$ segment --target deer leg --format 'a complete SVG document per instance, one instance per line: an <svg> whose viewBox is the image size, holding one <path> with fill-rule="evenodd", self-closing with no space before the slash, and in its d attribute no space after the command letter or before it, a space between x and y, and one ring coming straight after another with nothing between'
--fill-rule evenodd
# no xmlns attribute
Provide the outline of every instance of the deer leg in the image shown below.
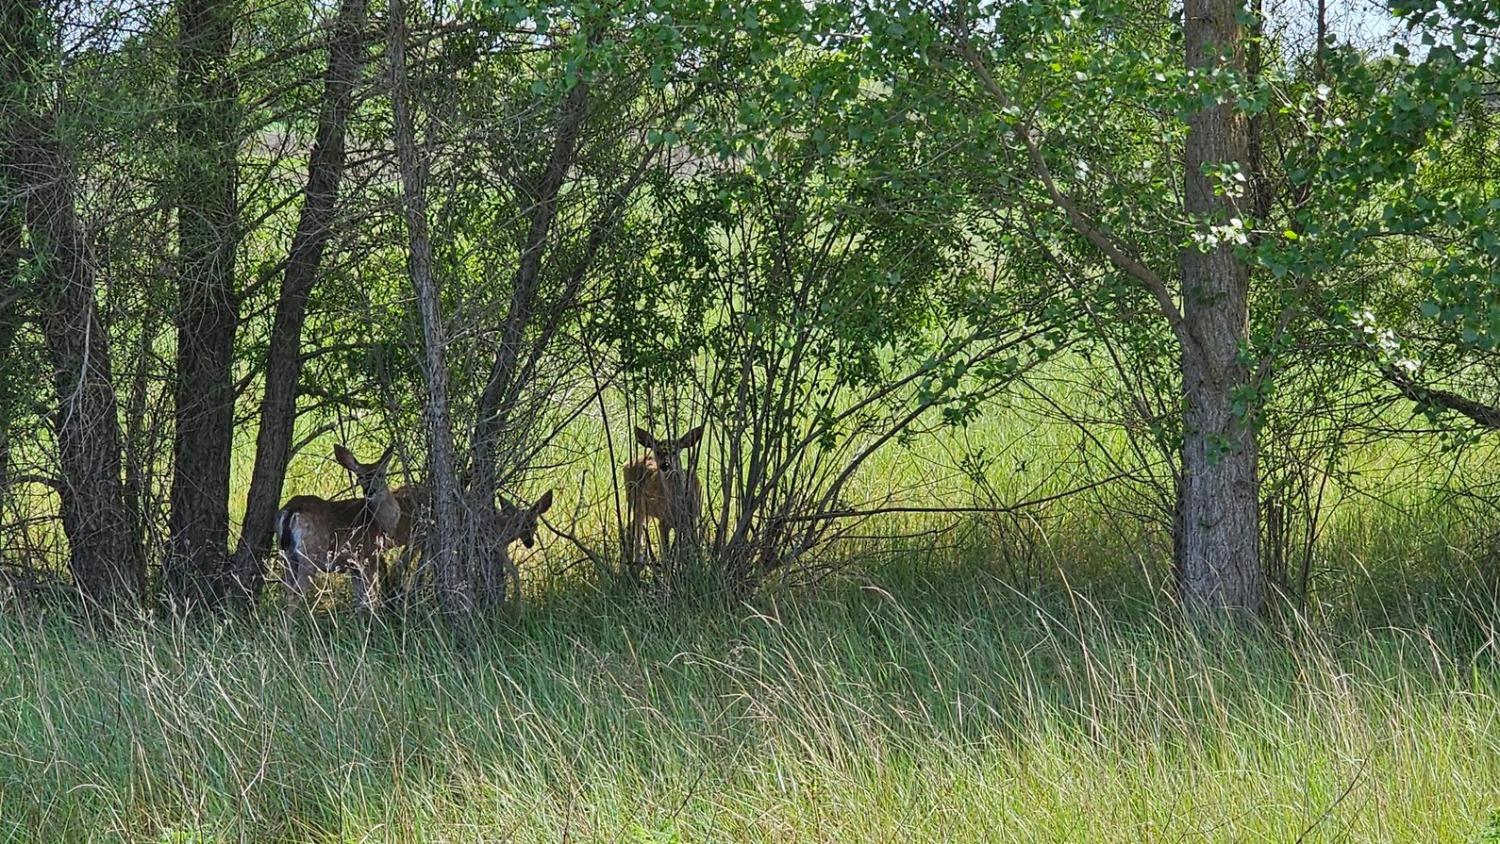
<svg viewBox="0 0 1500 844"><path fill-rule="evenodd" d="M354 599L356 607L362 609L373 609L373 585L363 565L356 565L350 569Z"/></svg>
<svg viewBox="0 0 1500 844"><path fill-rule="evenodd" d="M284 597L288 604L295 604L306 597L311 581L311 566L295 552L289 553L284 552L282 556L284 564L282 576L284 591Z"/></svg>
<svg viewBox="0 0 1500 844"><path fill-rule="evenodd" d="M395 565L388 574L387 580L399 590L406 581L416 549L416 542L411 542L403 547Z"/></svg>
<svg viewBox="0 0 1500 844"><path fill-rule="evenodd" d="M657 526L660 549L660 562L664 567L673 559L672 554L673 550L672 542L676 534L675 529L669 518L658 519Z"/></svg>
<svg viewBox="0 0 1500 844"><path fill-rule="evenodd" d="M384 554L378 552L369 567L370 579L367 587L369 591L367 596L371 609L378 609L382 601L386 578L386 568Z"/></svg>
<svg viewBox="0 0 1500 844"><path fill-rule="evenodd" d="M697 517L692 511L686 508L675 508L673 512L673 528L674 552L681 554L684 547L691 549L696 547L698 543L697 526Z"/></svg>
<svg viewBox="0 0 1500 844"><path fill-rule="evenodd" d="M631 569L638 572L644 561L642 551L642 543L647 539L644 535L645 527L643 517L638 512L632 514L630 524L628 545L629 543L628 558Z"/></svg>
<svg viewBox="0 0 1500 844"><path fill-rule="evenodd" d="M376 609L379 601L380 578L382 562L378 555L372 559L356 561L351 566L350 571L356 606L363 609L372 610Z"/></svg>
<svg viewBox="0 0 1500 844"><path fill-rule="evenodd" d="M522 596L519 569L507 550L502 549L500 559L502 567L502 576L505 580L506 584L507 599L516 610L520 609Z"/></svg>

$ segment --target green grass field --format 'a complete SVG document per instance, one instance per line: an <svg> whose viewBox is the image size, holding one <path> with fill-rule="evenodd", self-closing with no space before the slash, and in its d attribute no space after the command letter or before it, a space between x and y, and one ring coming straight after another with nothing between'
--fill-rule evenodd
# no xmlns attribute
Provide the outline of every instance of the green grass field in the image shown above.
<svg viewBox="0 0 1500 844"><path fill-rule="evenodd" d="M33 610L0 620L0 838L19 841L551 841L1042 841L1480 841L1500 827L1500 680L1494 647L1500 608L1476 571L1459 566L1441 580L1357 580L1310 619L1286 611L1260 630L1186 630L1131 577L1052 576L1025 594L980 558L965 562L916 553L811 589L773 590L751 604L660 607L642 594L557 589L463 642L397 615L374 621L340 611L182 625L170 622L133 623L107 639Z"/></svg>
<svg viewBox="0 0 1500 844"><path fill-rule="evenodd" d="M130 622L107 636L67 620L64 609L44 601L0 601L0 830L3 841L1105 841L1500 841L1500 666L1495 658L1499 610L1487 522L1435 493L1394 444L1361 466L1360 489L1344 488L1319 537L1315 600L1302 612L1280 602L1264 626L1223 631L1185 628L1165 597L1167 547L1147 525L1100 510L1098 497L1065 498L1033 513L1024 542L1006 534L1016 523L967 522L941 535L850 545L857 564L813 586L772 586L746 604L687 594L665 606L647 592L599 585L556 537L522 563L528 591L522 608L459 641L419 612L368 619L341 607L285 612L274 598L254 618ZM967 433L1003 455L992 484L1014 499L1083 481L1014 467L1057 465L1077 443L1065 430L1011 420ZM955 444L932 441L922 451L884 455L861 481L873 496L908 484L927 496L954 479L929 471ZM924 522L872 522L874 533L919 534Z"/></svg>

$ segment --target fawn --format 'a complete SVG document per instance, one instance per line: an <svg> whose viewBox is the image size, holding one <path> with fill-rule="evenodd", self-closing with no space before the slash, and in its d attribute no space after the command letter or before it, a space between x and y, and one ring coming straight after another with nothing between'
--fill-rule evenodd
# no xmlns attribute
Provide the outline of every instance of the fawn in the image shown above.
<svg viewBox="0 0 1500 844"><path fill-rule="evenodd" d="M656 519L662 558L668 557L674 532L679 539L685 530L691 543L696 541L696 530L702 507L701 487L696 476L681 465L680 453L699 444L705 428L701 424L678 439L659 440L644 429L635 428L636 441L652 453L630 461L623 470L630 520L629 550L632 566L639 566L643 561L641 553L647 519Z"/></svg>

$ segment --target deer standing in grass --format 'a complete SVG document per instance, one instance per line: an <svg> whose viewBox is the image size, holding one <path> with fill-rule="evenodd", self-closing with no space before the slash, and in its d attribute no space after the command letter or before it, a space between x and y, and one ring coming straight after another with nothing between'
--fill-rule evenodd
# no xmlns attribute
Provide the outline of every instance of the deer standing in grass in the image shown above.
<svg viewBox="0 0 1500 844"><path fill-rule="evenodd" d="M354 474L364 497L332 500L310 495L295 496L277 514L275 526L283 560L283 580L289 601L305 596L314 572L346 572L351 575L357 605L372 608L378 603L380 586L385 577L384 552L411 542L419 509L426 507L427 489L419 484L390 490L386 473L393 447L372 463L361 463L343 444L334 447L335 460ZM533 547L539 518L553 503L550 489L531 508L519 507L501 498L501 506L492 512L487 526L498 545L501 569L518 580L515 567L507 547L519 539L527 549Z"/></svg>
<svg viewBox="0 0 1500 844"><path fill-rule="evenodd" d="M549 489L529 508L516 505L501 496L499 508L492 513L489 526L490 534L494 538L497 559L490 560L480 571L480 586L494 594L496 583L490 579L496 575L508 581L514 589L514 600L520 602L520 583L519 570L509 553L509 546L518 540L529 550L534 546L539 517L551 507L553 502L553 493Z"/></svg>
<svg viewBox="0 0 1500 844"><path fill-rule="evenodd" d="M487 522L483 526L499 551L501 566L513 575L515 568L509 556L508 547L518 540L528 549L534 547L540 516L549 510L553 502L553 492L549 489L530 507L520 506L501 496L498 507L492 511ZM398 504L400 513L396 528L389 534L387 547L408 545L417 527L415 519L430 506L430 490L420 483L399 488L392 493ZM404 555L394 575L404 573L408 561ZM420 542L411 545L414 549Z"/></svg>
<svg viewBox="0 0 1500 844"><path fill-rule="evenodd" d="M695 475L681 464L680 454L698 444L705 428L700 425L678 439L659 440L644 429L635 428L636 441L652 453L630 461L623 470L630 521L629 545L632 565L638 568L643 561L641 554L647 520L656 520L662 560L666 559L670 551L673 534L680 540L686 531L690 542L696 542L696 530L702 507L701 485Z"/></svg>
<svg viewBox="0 0 1500 844"><path fill-rule="evenodd" d="M410 538L413 494L409 487L392 493L387 480L387 465L393 453L393 445L374 463L361 463L342 443L333 447L337 461L354 474L364 497L332 500L310 495L298 495L288 501L276 515L275 530L281 550L284 584L289 601L305 596L314 572L346 572L352 575L356 604L368 608L376 606L383 572L383 555L386 550L406 543Z"/></svg>

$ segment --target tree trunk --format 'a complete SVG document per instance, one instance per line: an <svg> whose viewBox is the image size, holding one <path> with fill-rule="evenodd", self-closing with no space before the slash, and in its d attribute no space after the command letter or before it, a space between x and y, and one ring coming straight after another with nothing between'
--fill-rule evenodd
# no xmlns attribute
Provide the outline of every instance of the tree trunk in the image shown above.
<svg viewBox="0 0 1500 844"><path fill-rule="evenodd" d="M238 318L234 287L234 265L237 237L236 169L238 139L237 90L230 60L237 5L227 0L180 0L179 9L177 167L179 262L175 398L174 471L170 499L170 549L164 573L169 592L179 607L218 604L228 584L228 506L231 452L234 432L233 344Z"/></svg>
<svg viewBox="0 0 1500 844"><path fill-rule="evenodd" d="M21 0L0 0L0 26L6 34L0 60L0 148L0 174L21 198L22 215L39 272L33 299L53 368L58 407L54 422L60 458L63 527L70 544L70 569L81 594L93 604L116 610L137 603L144 588L144 569L121 486L120 434L108 343L96 311L94 271L75 207L75 190L68 151L58 139L53 114L34 111L32 99L41 85L34 75L37 59L48 54L39 4Z"/></svg>
<svg viewBox="0 0 1500 844"><path fill-rule="evenodd" d="M353 110L353 91L362 74L366 54L362 34L366 18L367 0L343 0L331 37L319 120L310 157L300 217L293 238L276 308L268 352L254 467L247 496L245 515L233 565L237 596L252 602L259 593L269 542L290 455L301 366L300 339L308 301L320 269L322 257L332 234L337 199L345 164L346 125Z"/></svg>
<svg viewBox="0 0 1500 844"><path fill-rule="evenodd" d="M425 166L419 158L407 89L406 26L402 0L391 0L389 11L389 53L394 134L402 180L408 239L408 267L420 314L425 358L424 363L427 394L425 414L428 438L428 488L431 492L432 528L423 544L436 574L440 606L452 622L468 619L475 603L467 556L463 551L463 531L455 467L440 291L434 273L426 215ZM475 527L487 524L488 507L472 519Z"/></svg>
<svg viewBox="0 0 1500 844"><path fill-rule="evenodd" d="M14 420L9 415L20 392L18 380L6 365L15 339L22 325L20 298L22 294L18 277L22 247L23 220L18 204L11 201L20 193L9 183L4 162L9 160L6 137L0 134L0 506L4 506L8 496L9 474L10 432Z"/></svg>
<svg viewBox="0 0 1500 844"><path fill-rule="evenodd" d="M1263 600L1263 579L1259 561L1258 452L1253 403L1246 394L1252 377L1240 350L1248 339L1249 268L1235 257L1232 243L1218 243L1206 251L1190 246L1180 254L1184 318L1194 342L1185 346L1181 362L1185 396L1182 462L1177 501L1176 572L1181 599L1192 610L1258 610ZM1216 178L1203 173L1204 166L1234 163L1249 174L1247 123L1231 101L1195 112L1190 118L1186 147L1186 213L1206 231L1207 224L1250 215L1238 208L1241 197L1215 194ZM1244 57L1238 4L1229 0L1187 0L1184 27L1187 66L1204 74L1226 65L1243 72Z"/></svg>

